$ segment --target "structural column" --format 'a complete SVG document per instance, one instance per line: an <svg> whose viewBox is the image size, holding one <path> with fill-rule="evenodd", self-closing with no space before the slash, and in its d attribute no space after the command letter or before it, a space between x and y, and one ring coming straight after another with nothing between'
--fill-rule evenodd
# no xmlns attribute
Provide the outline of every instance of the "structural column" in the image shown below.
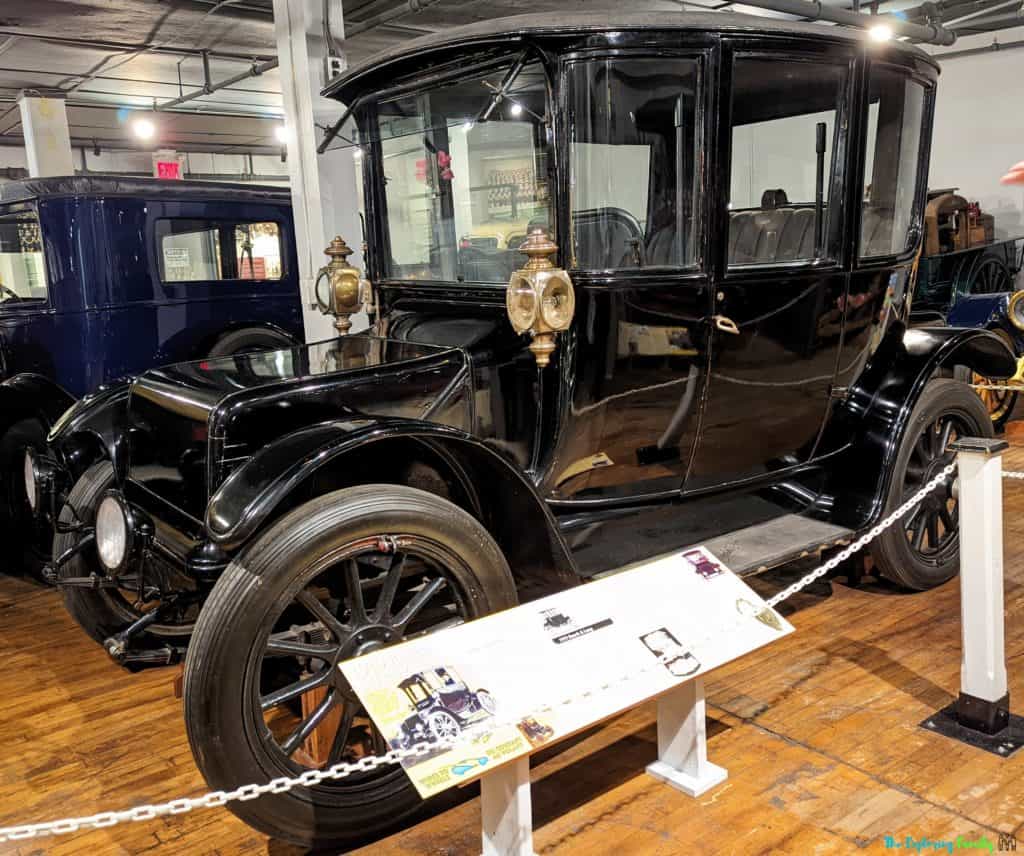
<svg viewBox="0 0 1024 856"><path fill-rule="evenodd" d="M357 179L360 151L353 146L331 149L318 157L316 149L322 136L318 128L333 126L344 111L344 106L335 100L322 98L319 94L327 82L326 62L328 51L324 36L323 3L306 0L274 0L275 28L287 134L287 148L301 286L303 295L305 335L308 342L335 336L332 320L317 311L313 287L317 271L329 261L323 251L333 237L339 234L357 251L350 260L357 267L364 267L361 252L362 240ZM335 41L342 44L344 37L341 0L329 0L331 30ZM352 317L354 331L366 325L365 314Z"/></svg>
<svg viewBox="0 0 1024 856"><path fill-rule="evenodd" d="M70 176L75 175L65 102L63 93L45 90L21 90L18 99L29 173L33 177L58 176Z"/></svg>

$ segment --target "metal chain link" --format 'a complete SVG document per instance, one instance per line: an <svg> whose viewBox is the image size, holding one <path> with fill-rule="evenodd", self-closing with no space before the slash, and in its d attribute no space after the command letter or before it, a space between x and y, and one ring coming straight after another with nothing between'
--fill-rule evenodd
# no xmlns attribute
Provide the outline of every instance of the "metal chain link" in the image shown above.
<svg viewBox="0 0 1024 856"><path fill-rule="evenodd" d="M1016 471L1008 471L1004 470L1002 473L1002 477L1007 479L1011 479L1024 480L1024 472Z"/></svg>
<svg viewBox="0 0 1024 856"><path fill-rule="evenodd" d="M295 777L278 777L264 784L247 784L230 791L213 791L194 798L185 797L154 805L144 805L120 811L107 811L88 816L40 823L0 828L0 842L33 839L41 836L69 834L87 828L103 829L125 822L151 820L161 816L183 814L197 809L218 807L234 801L250 801L268 793L281 794L300 786L311 787L328 780L339 780L355 773L369 772L379 767L397 764L408 758L419 757L456 746L461 740L473 737L471 731L454 738L422 741L406 748L389 750L385 755L365 756L354 762L342 762L325 769L310 769ZM923 498L943 484L956 469L955 461L945 467L926 484L890 514L867 532L826 562L768 600L766 606L773 608L831 571L862 549L916 506ZM662 657L649 666L632 670L599 685L536 709L535 714L548 713L634 680L661 667L666 658ZM694 648L733 628L719 628L697 640L688 640L689 647ZM514 724L524 717L518 716L490 723L491 729ZM751 619L756 619L756 615L740 614L735 625ZM1024 473L1003 473L1007 478L1024 478Z"/></svg>

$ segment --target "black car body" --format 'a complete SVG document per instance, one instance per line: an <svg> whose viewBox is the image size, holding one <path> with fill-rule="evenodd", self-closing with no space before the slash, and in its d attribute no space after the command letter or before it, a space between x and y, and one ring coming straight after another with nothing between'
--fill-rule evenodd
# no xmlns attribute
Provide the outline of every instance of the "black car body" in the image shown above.
<svg viewBox="0 0 1024 856"><path fill-rule="evenodd" d="M247 744L228 747L250 720L231 719L237 692L271 706L324 680L334 699L352 699L333 671L317 667L408 636L410 615L437 591L455 591L431 628L561 588L633 561L730 534L713 552L736 571L752 571L863 532L946 463L949 437L992 430L977 398L951 380L933 380L941 368L961 363L991 377L1012 375L1015 361L999 340L981 329L908 328L911 274L920 239L937 66L925 53L904 43L877 45L847 30L725 15L580 15L498 20L412 42L342 76L327 93L353 107L363 156L368 269L379 312L370 331L296 349L167 366L71 410L51 434L54 472L38 472L40 484L57 486L54 510L68 499L55 555L68 592L125 585L158 605L111 646L123 654L171 600L183 640L201 606L187 666L186 697L192 746L211 784L297 767L290 754L319 714L278 740L255 718ZM576 311L564 331L519 335L508 322L505 284L525 260L513 245L546 227L562 246L554 260L573 279ZM956 572L955 498L948 494L893 534L882 563L886 572L911 587L926 588ZM329 796L303 795L318 819L313 830L285 797L237 809L259 828L309 844L380 830L411 806L397 779L375 815L331 813ZM91 555L95 509L102 495L120 507L130 543L117 567L75 564ZM346 564L347 583L336 588L312 555L320 546ZM312 573L318 585L302 590L303 618L288 604ZM908 465L913 447L932 448L924 469ZM394 597L415 552L415 585ZM287 677L278 668L288 652L301 662Z"/></svg>

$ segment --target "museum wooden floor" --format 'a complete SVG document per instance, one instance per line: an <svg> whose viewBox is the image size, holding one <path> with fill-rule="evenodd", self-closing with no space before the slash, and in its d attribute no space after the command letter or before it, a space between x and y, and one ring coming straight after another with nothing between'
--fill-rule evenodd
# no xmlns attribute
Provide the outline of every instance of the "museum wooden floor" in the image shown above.
<svg viewBox="0 0 1024 856"><path fill-rule="evenodd" d="M651 705L611 721L533 768L535 844L539 854L813 853L884 852L886 835L943 840L1024 833L1024 753L1005 761L919 729L921 719L952 701L958 688L960 624L957 582L930 593L906 595L873 581L856 590L833 580L797 597L786 611L797 633L712 675L709 681L709 757L729 769L728 781L695 801L644 775L644 765L655 757L654 715ZM0 826L77 815L200 793L205 789L189 752L173 687L174 670L151 670L135 676L119 669L67 618L54 591L0 575ZM255 833L221 808L83 834L0 846L0 853L35 854L290 854L299 852ZM1024 482L1008 482L1005 491L1007 653L1013 706L1024 714L1024 519ZM460 804L361 851L365 854L479 854L479 800L467 794ZM771 593L796 576L793 569L757 581L758 588ZM1024 470L1024 448L1012 449L1006 467Z"/></svg>

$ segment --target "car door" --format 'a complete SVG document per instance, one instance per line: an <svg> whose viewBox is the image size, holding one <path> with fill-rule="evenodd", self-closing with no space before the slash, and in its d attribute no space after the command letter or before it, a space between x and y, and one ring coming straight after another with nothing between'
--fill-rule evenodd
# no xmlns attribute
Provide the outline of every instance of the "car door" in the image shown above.
<svg viewBox="0 0 1024 856"><path fill-rule="evenodd" d="M702 268L705 259L701 157L706 131L702 118L707 57L697 51L657 57L640 51L614 56L583 56L568 61L563 71L568 108L568 193L571 219L568 266L577 284L576 329L566 356L572 359L571 411L566 414L565 441L550 472L556 497L593 503L632 501L658 494L677 494L692 456L705 378L705 326L710 304L707 277Z"/></svg>
<svg viewBox="0 0 1024 856"><path fill-rule="evenodd" d="M54 358L58 347L43 252L43 243L39 218L33 206L17 205L0 209L0 358L5 377L22 372L36 372L52 378L58 373Z"/></svg>
<svg viewBox="0 0 1024 856"><path fill-rule="evenodd" d="M709 378L699 445L685 487L693 492L782 472L811 459L827 412L842 336L847 276L842 263L842 198L847 157L846 124L853 83L854 56L837 55L833 47L819 55L787 55L784 40L768 53L762 40L755 47L738 38L726 45L723 56L721 134L731 154L723 175L725 203L718 212L719 233L728 238L720 243L716 267L715 298Z"/></svg>

